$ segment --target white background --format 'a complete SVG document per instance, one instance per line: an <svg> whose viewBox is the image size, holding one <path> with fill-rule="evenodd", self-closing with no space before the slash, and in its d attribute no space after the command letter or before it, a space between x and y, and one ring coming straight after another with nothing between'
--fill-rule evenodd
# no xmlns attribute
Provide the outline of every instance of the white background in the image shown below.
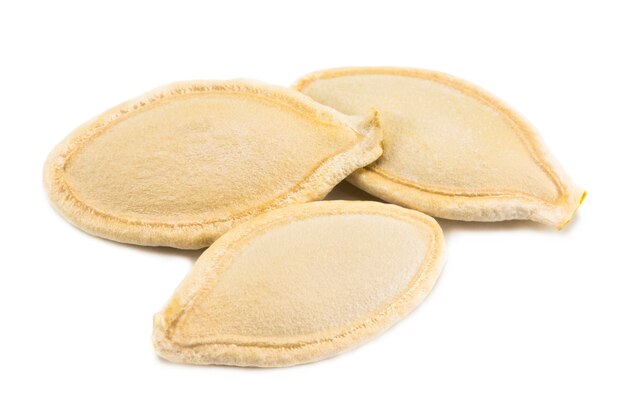
<svg viewBox="0 0 626 417"><path fill-rule="evenodd" d="M222 415L229 414L278 415L389 414L511 416L563 415L626 416L626 275L624 265L625 95L625 25L619 2L456 2L322 2L197 2L57 2L2 2L0 9L0 96L2 264L0 283L0 416L39 415ZM442 220L448 244L448 263L431 296L410 316L372 342L329 360L292 368L268 370L172 365L157 358L151 347L151 321L201 252L134 247L92 237L67 224L49 205L41 184L43 163L49 151L75 127L113 105L173 80L255 78L285 86L309 71L330 67L358 65L409 66L443 71L474 82L501 97L533 122L570 175L590 193L572 224L562 232L525 222L474 225ZM347 186L333 195L360 194Z"/></svg>

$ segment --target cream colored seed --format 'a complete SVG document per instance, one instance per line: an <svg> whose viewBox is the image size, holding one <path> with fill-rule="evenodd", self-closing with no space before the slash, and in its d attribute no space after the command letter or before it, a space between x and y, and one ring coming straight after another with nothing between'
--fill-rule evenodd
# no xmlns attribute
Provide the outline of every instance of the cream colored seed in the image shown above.
<svg viewBox="0 0 626 417"><path fill-rule="evenodd" d="M293 87L320 102L348 114L363 114L373 107L379 111L384 134L385 151L382 157L369 166L358 170L348 180L368 192L387 201L420 210L436 217L473 221L495 221L515 219L529 219L561 228L569 221L584 197L584 191L575 185L544 146L539 136L529 124L502 102L475 86L445 74L423 70L403 68L344 68L317 72L300 79Z"/></svg>
<svg viewBox="0 0 626 417"><path fill-rule="evenodd" d="M381 155L381 133L375 113L363 118L350 118L293 90L250 81L236 80L221 82L183 82L161 88L110 110L75 131L51 153L45 168L45 181L51 200L65 218L87 232L117 241L145 245L191 248L205 247L233 226L266 211L279 207L323 198L335 185L356 169L372 162Z"/></svg>
<svg viewBox="0 0 626 417"><path fill-rule="evenodd" d="M325 359L364 342L401 319L424 299L434 284L442 268L444 244L442 231L435 220L424 214L393 205L373 202L324 201L290 206L264 214L231 230L215 242L201 257L165 307L154 319L154 346L159 355L171 361L198 364L218 364L244 366L285 366Z"/></svg>

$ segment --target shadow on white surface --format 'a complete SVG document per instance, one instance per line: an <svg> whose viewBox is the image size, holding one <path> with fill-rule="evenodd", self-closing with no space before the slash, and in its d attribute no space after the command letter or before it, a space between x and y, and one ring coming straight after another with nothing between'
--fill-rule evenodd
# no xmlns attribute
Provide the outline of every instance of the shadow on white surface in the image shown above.
<svg viewBox="0 0 626 417"><path fill-rule="evenodd" d="M185 258L189 259L194 264L198 258L206 249L206 248L199 249L195 250L190 250L180 249L168 247L157 247L141 246L110 241L113 244L126 247L132 250L134 250L148 254L152 254L160 256L176 256Z"/></svg>
<svg viewBox="0 0 626 417"><path fill-rule="evenodd" d="M334 187L326 197L325 200L361 200L383 202L378 197L373 196L344 180Z"/></svg>

